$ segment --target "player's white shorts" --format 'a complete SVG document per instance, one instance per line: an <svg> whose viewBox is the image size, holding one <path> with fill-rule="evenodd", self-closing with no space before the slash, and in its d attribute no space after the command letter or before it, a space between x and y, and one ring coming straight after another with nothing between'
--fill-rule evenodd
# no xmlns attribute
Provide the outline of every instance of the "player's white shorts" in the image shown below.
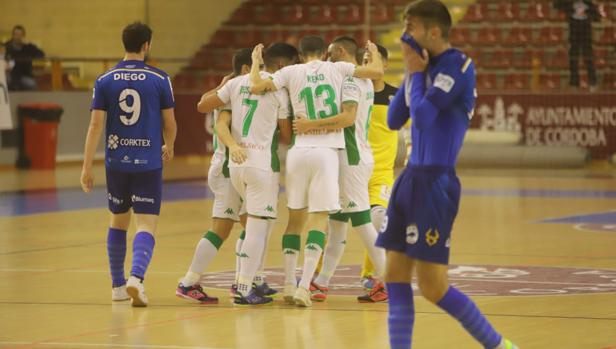
<svg viewBox="0 0 616 349"><path fill-rule="evenodd" d="M214 200L212 210L212 217L226 219L230 219L235 221L239 221L239 216L242 205L240 196L233 186L230 179L224 176L222 169L224 164L220 163L212 163L208 172L208 184L214 195Z"/></svg>
<svg viewBox="0 0 616 349"><path fill-rule="evenodd" d="M276 218L279 192L279 173L262 169L249 167L230 167L230 173L231 181L234 187L244 201L245 211L250 215L260 217Z"/></svg>
<svg viewBox="0 0 616 349"><path fill-rule="evenodd" d="M370 198L368 185L371 177L374 165L372 164L360 164L351 166L347 164L343 156L346 157L346 153L342 150L340 153L341 159L339 183L340 185L340 204L342 213L361 212L370 210Z"/></svg>
<svg viewBox="0 0 616 349"><path fill-rule="evenodd" d="M287 153L286 178L286 187L288 206L291 209L301 209L308 208L308 212L336 212L340 210L339 197L339 186L338 182L339 168L338 150L333 148L315 147L291 147Z"/></svg>

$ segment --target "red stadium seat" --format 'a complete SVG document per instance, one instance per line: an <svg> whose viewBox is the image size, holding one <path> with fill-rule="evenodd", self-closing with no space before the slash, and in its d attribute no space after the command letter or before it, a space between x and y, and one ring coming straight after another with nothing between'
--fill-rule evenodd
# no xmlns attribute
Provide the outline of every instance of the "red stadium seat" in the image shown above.
<svg viewBox="0 0 616 349"><path fill-rule="evenodd" d="M558 90L562 89L561 76L560 74L541 74L539 78L539 85L542 91L549 90Z"/></svg>
<svg viewBox="0 0 616 349"><path fill-rule="evenodd" d="M604 75L602 79L602 87L604 90L611 91L616 91L616 74L614 73L607 73L609 74Z"/></svg>
<svg viewBox="0 0 616 349"><path fill-rule="evenodd" d="M252 20L252 6L248 5L242 5L237 8L233 13L228 21L229 24L243 24L247 23Z"/></svg>
<svg viewBox="0 0 616 349"><path fill-rule="evenodd" d="M544 51L542 50L527 49L521 53L513 56L514 58L512 66L517 69L531 69L533 66L533 61L535 58L538 62L537 63L540 67L544 65L545 56Z"/></svg>
<svg viewBox="0 0 616 349"><path fill-rule="evenodd" d="M493 90L498 88L497 78L496 74L487 73L483 73L481 74L477 74L476 87L477 85L478 90Z"/></svg>
<svg viewBox="0 0 616 349"><path fill-rule="evenodd" d="M210 41L209 45L213 47L227 47L231 41L232 43L234 39L234 33L228 30L224 30L218 29L214 34Z"/></svg>
<svg viewBox="0 0 616 349"><path fill-rule="evenodd" d="M594 49L594 63L595 67L600 69L608 66L609 54L609 53L608 49L604 48L598 48Z"/></svg>
<svg viewBox="0 0 616 349"><path fill-rule="evenodd" d="M602 44L608 45L615 44L616 42L616 28L611 26L609 27L605 27L605 28L598 42Z"/></svg>
<svg viewBox="0 0 616 349"><path fill-rule="evenodd" d="M598 8L600 16L607 19L611 19L612 17L612 12L611 14L612 9L610 5L611 4L606 1L608 0L601 1L603 2L598 3Z"/></svg>
<svg viewBox="0 0 616 349"><path fill-rule="evenodd" d="M337 19L335 12L331 6L327 5L320 5L316 6L309 6L308 23L315 25L320 25L336 23Z"/></svg>
<svg viewBox="0 0 616 349"><path fill-rule="evenodd" d="M236 31L234 41L230 44L234 44L242 48L249 47L253 47L262 41L260 36L260 32L252 29L249 29L241 31Z"/></svg>
<svg viewBox="0 0 616 349"><path fill-rule="evenodd" d="M468 6L467 11L463 19L463 21L470 22L481 22L483 21L485 17L485 13L487 12L487 5L484 3L476 3Z"/></svg>
<svg viewBox="0 0 616 349"><path fill-rule="evenodd" d="M530 86L530 79L529 75L516 73L514 74L510 74L505 77L504 89L509 90L528 90Z"/></svg>
<svg viewBox="0 0 616 349"><path fill-rule="evenodd" d="M348 4L350 5L338 6L336 10L336 16L339 24L348 25L354 25L352 24L358 25L363 22L363 8L358 5L354 4Z"/></svg>
<svg viewBox="0 0 616 349"><path fill-rule="evenodd" d="M376 24L384 24L391 23L394 19L393 11L391 7L385 4L380 3L372 7L371 12L371 23Z"/></svg>
<svg viewBox="0 0 616 349"><path fill-rule="evenodd" d="M535 42L535 43L542 46L542 47L556 45L562 45L565 43L564 34L564 29L561 27L551 27L548 26L540 28L539 36Z"/></svg>
<svg viewBox="0 0 616 349"><path fill-rule="evenodd" d="M518 21L520 16L519 6L518 1L503 1L500 2L496 13L495 20L500 21L498 22Z"/></svg>
<svg viewBox="0 0 616 349"><path fill-rule="evenodd" d="M548 12L551 4L544 1L534 1L528 4L526 14L522 18L523 21L528 22L540 22L545 20L547 16L546 17L546 12Z"/></svg>
<svg viewBox="0 0 616 349"><path fill-rule="evenodd" d="M490 68L503 69L508 68L512 65L513 57L513 52L510 50L498 50L493 52L491 58L485 62L484 62L483 66Z"/></svg>
<svg viewBox="0 0 616 349"><path fill-rule="evenodd" d="M461 46L468 45L470 42L470 37L471 37L469 28L465 27L458 26L452 28L450 34L450 41L453 46Z"/></svg>
<svg viewBox="0 0 616 349"><path fill-rule="evenodd" d="M296 4L294 5L282 7L281 14L280 22L284 24L291 25L297 25L301 24L305 21L306 13L305 15L306 10L303 5Z"/></svg>
<svg viewBox="0 0 616 349"><path fill-rule="evenodd" d="M368 38L365 38L364 30L363 29L359 29L352 33L351 32L351 36L355 38L358 42L360 46L363 46L366 42ZM377 41L376 32L374 31L370 31L369 34L369 38L372 42L376 42Z"/></svg>
<svg viewBox="0 0 616 349"><path fill-rule="evenodd" d="M261 40L263 44L267 46L268 45L275 42L284 42L288 36L290 34L286 31L285 31L274 29L276 30L263 30L261 33Z"/></svg>
<svg viewBox="0 0 616 349"><path fill-rule="evenodd" d="M278 12L278 8L272 4L268 3L263 5L254 7L254 16L252 21L257 24L270 24L274 23L279 20L280 16Z"/></svg>
<svg viewBox="0 0 616 349"><path fill-rule="evenodd" d="M192 90L196 88L196 82L195 77L191 74L187 74L181 73L177 75L176 75L173 80L173 86L175 90Z"/></svg>
<svg viewBox="0 0 616 349"><path fill-rule="evenodd" d="M502 36L500 28L493 26L483 27L481 28L472 42L477 45L488 46L494 46L500 44L502 40L501 38Z"/></svg>
<svg viewBox="0 0 616 349"><path fill-rule="evenodd" d="M524 46L529 44L532 40L532 32L530 28L513 27L510 31L508 36L504 39L503 44L509 46Z"/></svg>
<svg viewBox="0 0 616 349"><path fill-rule="evenodd" d="M569 63L568 50L563 48L554 52L548 60L546 65L548 69L566 69L569 67Z"/></svg>

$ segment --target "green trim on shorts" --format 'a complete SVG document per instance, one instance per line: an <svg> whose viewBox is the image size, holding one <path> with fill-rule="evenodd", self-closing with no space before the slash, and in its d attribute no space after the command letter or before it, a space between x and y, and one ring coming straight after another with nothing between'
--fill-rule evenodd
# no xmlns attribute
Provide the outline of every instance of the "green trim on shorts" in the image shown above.
<svg viewBox="0 0 616 349"><path fill-rule="evenodd" d="M223 244L224 240L214 232L213 231L209 231L205 234L204 234L203 238L206 239L212 243L212 244L217 250L220 249L221 245Z"/></svg>
<svg viewBox="0 0 616 349"><path fill-rule="evenodd" d="M365 210L367 211L357 212L347 213L351 220L352 226L355 227L361 226L366 224L371 223L371 219L370 210Z"/></svg>
<svg viewBox="0 0 616 349"><path fill-rule="evenodd" d="M227 147L225 147L225 159L224 159L222 171L224 178L230 178L230 174L228 164L229 166L229 148Z"/></svg>
<svg viewBox="0 0 616 349"><path fill-rule="evenodd" d="M312 244L316 244L320 246L323 250L325 243L325 238L327 236L323 232L315 230L310 230L312 231L309 231L306 243L308 245Z"/></svg>
<svg viewBox="0 0 616 349"><path fill-rule="evenodd" d="M356 138L355 131L356 128L354 124L350 126L345 128L344 131L345 145L348 163L350 165L358 165L360 161L360 155Z"/></svg>
<svg viewBox="0 0 616 349"><path fill-rule="evenodd" d="M336 213L330 214L329 217L330 220L333 220L346 223L349 219L349 217L347 213L337 212Z"/></svg>

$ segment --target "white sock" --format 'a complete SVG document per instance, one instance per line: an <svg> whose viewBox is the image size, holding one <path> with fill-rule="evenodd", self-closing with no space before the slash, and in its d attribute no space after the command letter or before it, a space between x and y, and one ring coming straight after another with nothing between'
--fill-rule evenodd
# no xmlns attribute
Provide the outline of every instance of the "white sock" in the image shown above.
<svg viewBox="0 0 616 349"><path fill-rule="evenodd" d="M220 237L209 230L199 242L196 248L191 265L187 273L181 282L185 286L191 286L197 284L200 280L201 276L207 267L215 257L223 241Z"/></svg>
<svg viewBox="0 0 616 349"><path fill-rule="evenodd" d="M334 273L338 265L346 247L347 229L347 222L343 222L330 219L328 223L328 239L323 258L323 263L320 272L314 282L320 286L328 287L330 280Z"/></svg>
<svg viewBox="0 0 616 349"><path fill-rule="evenodd" d="M370 257L375 267L376 274L381 277L384 275L385 267L385 250L379 247L375 246L378 234L372 223L367 223L360 226L354 227L354 229L358 234L367 250Z"/></svg>
<svg viewBox="0 0 616 349"><path fill-rule="evenodd" d="M372 207L370 212L371 218L372 223L375 228L377 231L377 233L380 232L384 218L386 215L386 208L382 206L378 205Z"/></svg>
<svg viewBox="0 0 616 349"><path fill-rule="evenodd" d="M269 240L271 236L274 226L274 220L269 218L268 223L268 231L265 242L265 246L262 253L260 261L259 268L255 276L254 283L259 286L265 283L264 267L266 256L267 251L267 247L269 244Z"/></svg>
<svg viewBox="0 0 616 349"><path fill-rule="evenodd" d="M299 255L301 243L300 239L300 235L294 234L284 234L282 240L282 244L284 263L285 280L285 284L288 284L297 285L296 274L297 263Z"/></svg>
<svg viewBox="0 0 616 349"><path fill-rule="evenodd" d="M240 269L240 265L241 261L239 257L241 250L245 237L245 230L243 230L238 238L236 242L235 251L236 260L235 277L235 284L237 284L239 277Z"/></svg>
<svg viewBox="0 0 616 349"><path fill-rule="evenodd" d="M304 263L302 277L299 286L308 290L317 267L324 246L325 234L319 231L312 230L308 232L308 237L304 251Z"/></svg>
<svg viewBox="0 0 616 349"><path fill-rule="evenodd" d="M238 282L238 290L243 296L247 296L251 291L254 278L259 267L259 263L265 246L265 241L267 236L268 226L268 221L265 219L254 218L249 216L246 225L246 236L241 248L240 257L241 261L240 266L240 272Z"/></svg>

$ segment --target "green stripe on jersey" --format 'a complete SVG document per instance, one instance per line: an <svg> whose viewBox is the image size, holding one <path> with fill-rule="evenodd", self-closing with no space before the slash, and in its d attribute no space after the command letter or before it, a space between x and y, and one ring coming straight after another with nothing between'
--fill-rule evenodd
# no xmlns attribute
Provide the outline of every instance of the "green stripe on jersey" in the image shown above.
<svg viewBox="0 0 616 349"><path fill-rule="evenodd" d="M280 161L278 155L279 133L279 131L278 126L274 132L271 147L271 167L274 173L275 172L280 172Z"/></svg>
<svg viewBox="0 0 616 349"><path fill-rule="evenodd" d="M226 147L225 150L225 159L224 159L222 172L224 177L226 178L230 178L230 174L228 164L229 166L229 148Z"/></svg>
<svg viewBox="0 0 616 349"><path fill-rule="evenodd" d="M358 165L360 160L360 156L356 137L355 128L355 124L344 129L344 133L346 149L347 157L349 165Z"/></svg>

